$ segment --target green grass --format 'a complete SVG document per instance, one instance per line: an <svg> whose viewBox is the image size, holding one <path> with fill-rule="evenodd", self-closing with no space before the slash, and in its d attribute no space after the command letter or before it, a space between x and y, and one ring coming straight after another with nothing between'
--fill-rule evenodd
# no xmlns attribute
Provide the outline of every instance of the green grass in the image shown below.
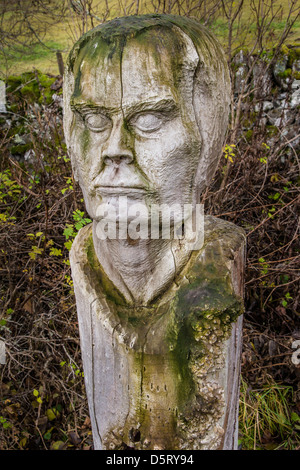
<svg viewBox="0 0 300 470"><path fill-rule="evenodd" d="M27 71L31 71L35 68L42 71L56 75L58 74L58 68L56 56L56 50L64 50L64 44L60 42L50 41L45 42L45 47L40 42L29 49L23 51L11 51L7 49L4 50L6 56L6 60L0 53L0 71L6 71L6 76L11 74L18 75Z"/></svg>
<svg viewBox="0 0 300 470"><path fill-rule="evenodd" d="M300 417L297 413L293 411L293 391L292 387L285 385L285 386L272 382L257 390L248 389L248 385L242 379L241 383L240 404L239 420L240 426L240 438L243 450L280 450L278 449L295 450L300 449Z"/></svg>
<svg viewBox="0 0 300 470"><path fill-rule="evenodd" d="M241 47L245 47L251 50L254 42L256 27L255 23L244 20L238 26L237 22L233 27L233 45L232 43L233 50ZM264 40L264 45L266 49L272 49L278 42L280 36L284 31L286 25L286 21L274 21L269 31ZM227 21L219 17L211 26L211 29L218 38L225 49L225 51L228 43L228 25ZM300 20L296 21L286 41L287 44L300 46ZM256 52L256 48L255 50L252 52Z"/></svg>
<svg viewBox="0 0 300 470"><path fill-rule="evenodd" d="M50 58L56 51L61 49L62 45L59 43L51 41L46 41L45 46L40 43L36 44L27 50L16 50L12 51L7 48L4 49L4 53L7 55L8 59L12 61L12 63L26 62L35 61L41 59Z"/></svg>
<svg viewBox="0 0 300 470"><path fill-rule="evenodd" d="M58 74L58 67L56 59L56 54L40 44L37 44L31 53L27 54L24 47L24 53L14 53L14 51L10 51L13 57L5 62L0 56L0 69L1 75L18 74L35 68L45 73ZM53 26L49 29L45 38L45 43L49 48L62 50L65 61L67 54L79 33L79 29L70 16L69 21L62 21ZM250 22L251 11L249 6L249 2L245 2L243 10L242 21L249 29L249 33L245 40L248 44L240 44L243 40L242 36L245 32L246 27L239 30L236 25L234 28L234 40L233 47L248 46L253 39L255 28L255 24ZM134 14L136 10L135 4L128 11L128 6L133 3L128 0L124 0L121 2L117 0L113 2L109 0L108 3L111 9L110 18L124 15L125 13ZM226 19L219 15L210 26L225 48L227 44L228 27ZM274 21L273 26L276 34L280 34L283 30L285 25L284 17L288 7L289 0L281 0L279 4L283 6L283 19ZM152 4L149 0L140 1L139 14L154 12L154 8ZM287 42L290 43L300 38L300 20L298 20L293 27L292 35ZM94 5L99 7L94 12L101 17L105 10L105 1L94 0ZM197 10L192 13L197 17Z"/></svg>

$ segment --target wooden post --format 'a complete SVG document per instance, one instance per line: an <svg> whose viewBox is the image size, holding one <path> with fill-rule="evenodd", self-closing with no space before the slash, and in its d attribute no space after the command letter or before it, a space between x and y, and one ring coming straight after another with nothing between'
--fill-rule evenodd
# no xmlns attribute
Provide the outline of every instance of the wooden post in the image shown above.
<svg viewBox="0 0 300 470"><path fill-rule="evenodd" d="M63 59L62 55L60 51L57 51L56 54L59 71L59 73L62 77L64 74L64 66Z"/></svg>
<svg viewBox="0 0 300 470"><path fill-rule="evenodd" d="M212 217L206 217L205 243L203 248L192 255L187 265L157 301L147 307L127 306L122 296L106 276L94 252L92 237L92 225L82 228L74 242L70 256L77 305L85 379L94 439L95 449L189 449L237 449L240 360L242 338L243 278L245 247L245 237L243 231L231 224Z"/></svg>
<svg viewBox="0 0 300 470"><path fill-rule="evenodd" d="M69 58L64 79L64 128L75 176L82 188L87 211L94 223L80 230L73 244L70 259L78 315L84 371L95 449L187 450L218 449L235 449L237 445L240 356L242 329L245 233L233 224L207 216L202 230L195 217L195 232L189 223L198 212L201 192L208 186L218 165L227 127L230 101L230 78L226 58L217 40L201 25L189 18L166 15L143 15L116 19L91 30L76 43ZM157 236L152 233L152 217L158 205L162 210L154 225ZM185 218L180 212L188 206L192 216ZM169 236L165 236L164 222L169 221ZM193 245L189 242L192 231L198 242ZM178 237L178 230L183 228L184 235ZM198 243L203 235L205 244Z"/></svg>

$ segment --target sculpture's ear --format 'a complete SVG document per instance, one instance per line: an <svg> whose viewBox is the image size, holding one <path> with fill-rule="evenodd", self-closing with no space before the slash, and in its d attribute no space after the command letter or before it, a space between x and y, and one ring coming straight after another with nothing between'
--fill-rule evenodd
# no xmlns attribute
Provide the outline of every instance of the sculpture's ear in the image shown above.
<svg viewBox="0 0 300 470"><path fill-rule="evenodd" d="M185 48L183 56L182 71L183 75L182 82L191 85L184 88L182 92L184 99L189 103L192 95L193 105L195 115L202 141L195 181L195 203L200 202L201 193L210 183L215 173L222 154L222 148L228 124L230 97L230 77L226 57L217 39L201 27L201 25L180 20L173 29L180 36Z"/></svg>
<svg viewBox="0 0 300 470"><path fill-rule="evenodd" d="M222 148L228 124L230 99L230 77L226 59L217 41L213 38L204 37L200 44L196 45L200 60L194 78L193 97L193 101L196 118L202 139L202 146L200 158L195 181L198 193L197 199L198 203L200 195L203 191L210 183L215 173L222 154ZM210 51L214 52L208 58L205 49L206 43Z"/></svg>

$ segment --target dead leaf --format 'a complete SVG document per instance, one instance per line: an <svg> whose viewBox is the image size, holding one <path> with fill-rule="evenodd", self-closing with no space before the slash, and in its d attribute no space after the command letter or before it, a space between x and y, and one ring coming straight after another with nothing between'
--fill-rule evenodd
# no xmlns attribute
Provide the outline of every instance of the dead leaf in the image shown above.
<svg viewBox="0 0 300 470"><path fill-rule="evenodd" d="M24 305L24 311L25 309L28 313L32 314L33 312L33 308L31 299L28 299Z"/></svg>
<svg viewBox="0 0 300 470"><path fill-rule="evenodd" d="M81 443L81 439L77 434L77 433L72 431L69 433L69 437L73 445L77 446L78 445Z"/></svg>
<svg viewBox="0 0 300 470"><path fill-rule="evenodd" d="M64 450L64 449L66 445L66 443L62 441L56 441L51 444L51 449L54 450Z"/></svg>
<svg viewBox="0 0 300 470"><path fill-rule="evenodd" d="M90 428L91 424L91 421L89 417L86 417L86 418L82 426L82 429L89 428Z"/></svg>

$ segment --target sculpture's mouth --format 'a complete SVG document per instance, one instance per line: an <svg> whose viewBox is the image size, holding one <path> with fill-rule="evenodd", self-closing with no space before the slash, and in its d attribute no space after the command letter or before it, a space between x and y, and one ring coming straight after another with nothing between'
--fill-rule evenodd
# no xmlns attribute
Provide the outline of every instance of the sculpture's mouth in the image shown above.
<svg viewBox="0 0 300 470"><path fill-rule="evenodd" d="M144 187L140 186L99 186L97 187L96 188L96 192L101 195L127 195L134 194L132 195L146 194L146 190Z"/></svg>

